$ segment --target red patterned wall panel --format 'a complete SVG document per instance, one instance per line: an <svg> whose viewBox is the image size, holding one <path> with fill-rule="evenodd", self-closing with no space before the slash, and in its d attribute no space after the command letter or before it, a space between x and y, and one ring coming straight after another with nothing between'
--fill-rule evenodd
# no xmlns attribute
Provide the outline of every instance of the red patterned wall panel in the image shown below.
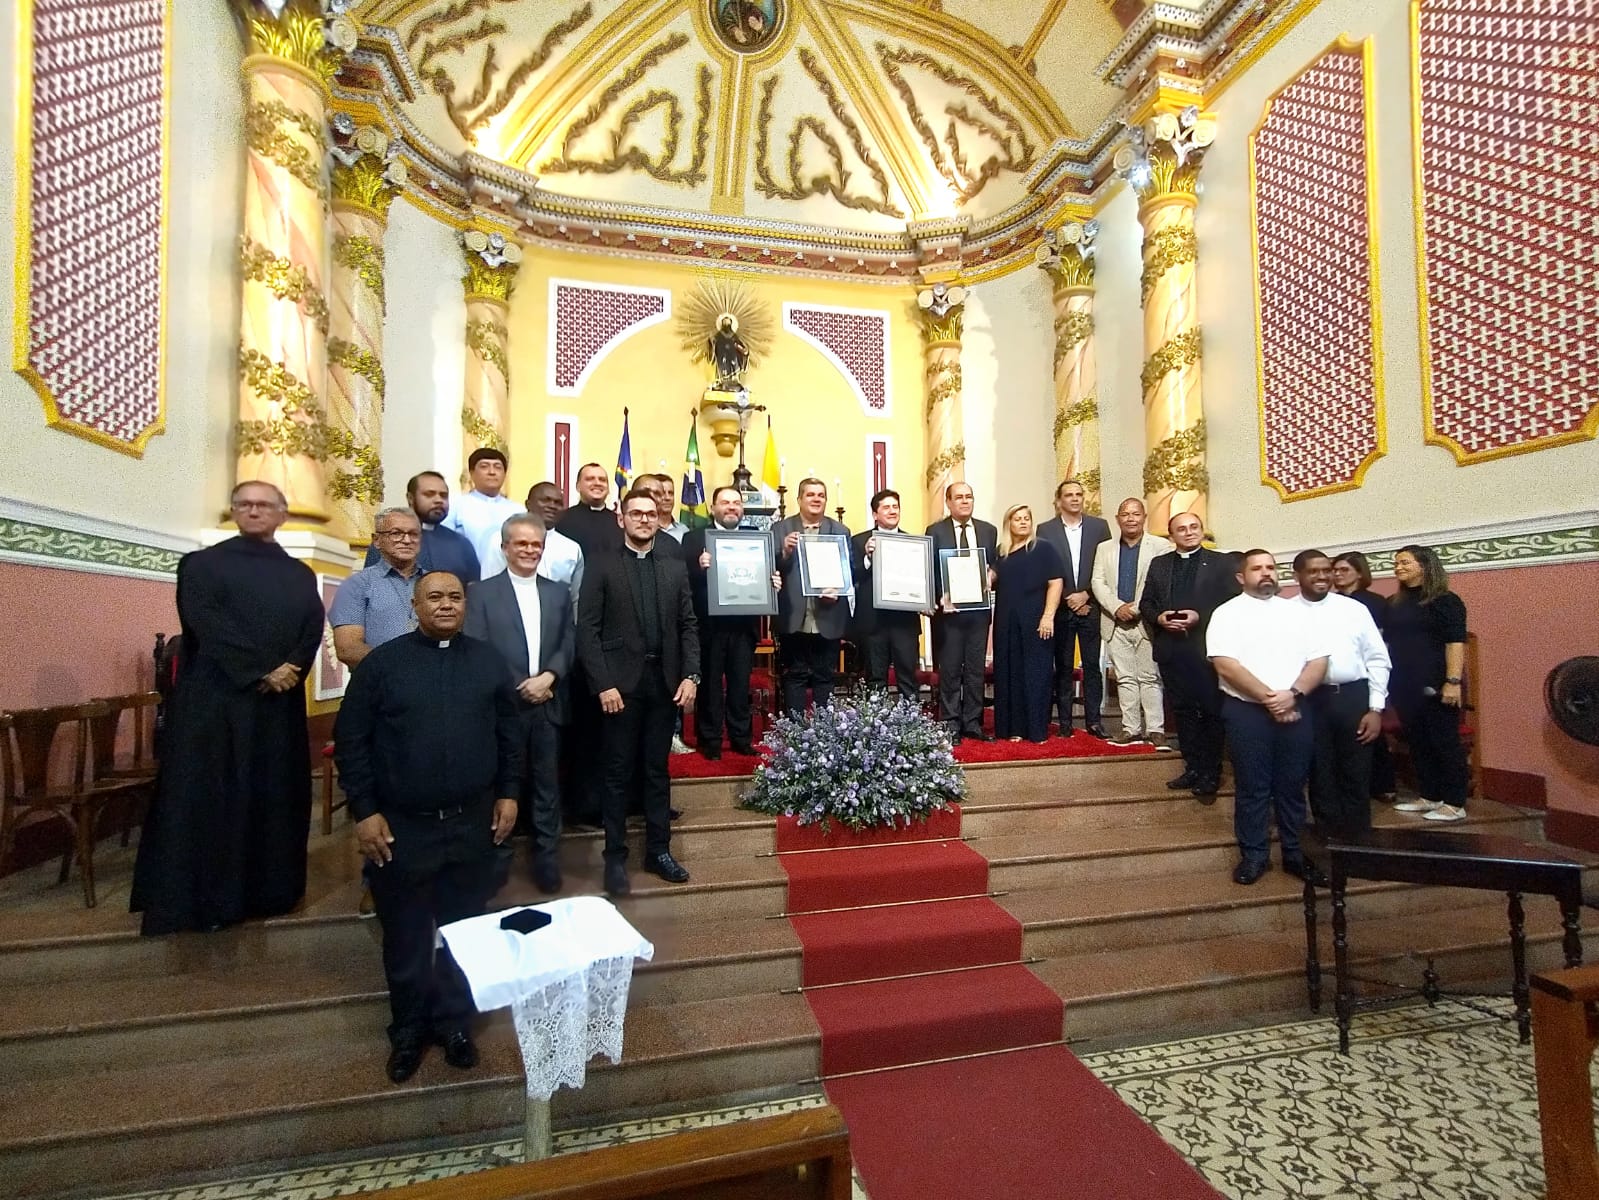
<svg viewBox="0 0 1599 1200"><path fill-rule="evenodd" d="M868 416L887 416L891 414L889 351L889 314L881 311L786 303L784 307L784 327L807 341L831 361L846 378Z"/></svg>
<svg viewBox="0 0 1599 1200"><path fill-rule="evenodd" d="M1258 298L1258 383L1261 397L1262 478L1288 500L1359 486L1364 469L1380 455L1384 447L1375 270L1367 196L1370 165L1369 44L1338 44L1273 97L1250 142Z"/></svg>
<svg viewBox="0 0 1599 1200"><path fill-rule="evenodd" d="M1599 430L1599 172L1599 0L1414 0L1418 239L1423 249L1422 302L1429 440L1445 443L1463 463L1594 436Z"/></svg>
<svg viewBox="0 0 1599 1200"><path fill-rule="evenodd" d="M549 294L549 329L547 353L547 388L551 395L578 396L591 373L611 350L632 334L669 318L671 307L670 291L551 279Z"/></svg>
<svg viewBox="0 0 1599 1200"><path fill-rule="evenodd" d="M31 88L21 87L24 178L18 184L26 210L21 231L15 365L44 397L51 423L134 455L162 424L163 89L166 0L34 0L21 6L22 61L31 71Z"/></svg>

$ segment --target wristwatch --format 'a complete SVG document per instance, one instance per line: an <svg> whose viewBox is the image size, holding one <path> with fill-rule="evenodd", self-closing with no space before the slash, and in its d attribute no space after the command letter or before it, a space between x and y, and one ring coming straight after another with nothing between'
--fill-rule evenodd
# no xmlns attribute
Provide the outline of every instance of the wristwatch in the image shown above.
<svg viewBox="0 0 1599 1200"><path fill-rule="evenodd" d="M701 676L698 674L689 674L684 677L686 681L691 683L698 687L701 682Z"/></svg>
<svg viewBox="0 0 1599 1200"><path fill-rule="evenodd" d="M1455 685L1459 685L1463 682L1462 677L1448 677L1444 680L1446 684Z"/></svg>
<svg viewBox="0 0 1599 1200"><path fill-rule="evenodd" d="M1304 700L1304 693L1300 691L1297 687L1290 687L1290 691L1296 702Z"/></svg>

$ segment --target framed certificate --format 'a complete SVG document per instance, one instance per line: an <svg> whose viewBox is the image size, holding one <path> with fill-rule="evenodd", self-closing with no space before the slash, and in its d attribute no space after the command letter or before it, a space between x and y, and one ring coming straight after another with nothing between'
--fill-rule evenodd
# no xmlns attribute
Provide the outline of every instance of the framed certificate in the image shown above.
<svg viewBox="0 0 1599 1200"><path fill-rule="evenodd" d="M879 531L873 534L872 577L872 604L876 609L919 612L930 611L935 607L932 592L932 538L896 532Z"/></svg>
<svg viewBox="0 0 1599 1200"><path fill-rule="evenodd" d="M706 547L711 559L707 574L707 610L709 616L749 616L772 615L777 612L777 597L771 581L774 568L773 549L769 535L761 531L710 529L705 533Z"/></svg>
<svg viewBox="0 0 1599 1200"><path fill-rule="evenodd" d="M988 568L985 549L979 548L965 550L952 549L939 551L942 584L941 595L946 596L957 612L991 608L991 594L988 581Z"/></svg>
<svg viewBox="0 0 1599 1200"><path fill-rule="evenodd" d="M848 596L853 594L853 585L849 561L849 542L847 536L835 534L800 534L797 547L803 596L814 597L825 595Z"/></svg>

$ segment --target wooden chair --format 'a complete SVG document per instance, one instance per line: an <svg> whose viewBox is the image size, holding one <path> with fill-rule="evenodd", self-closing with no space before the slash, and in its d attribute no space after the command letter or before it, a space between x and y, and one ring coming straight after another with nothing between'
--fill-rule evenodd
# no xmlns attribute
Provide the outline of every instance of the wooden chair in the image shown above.
<svg viewBox="0 0 1599 1200"><path fill-rule="evenodd" d="M18 829L44 820L59 819L73 828L74 841L64 854L58 881L66 882L74 855L80 864L86 908L96 906L93 866L93 849L98 815L105 805L125 794L122 786L97 787L89 774L91 720L106 717L110 706L93 701L85 704L0 713L0 870L10 856ZM64 783L51 768L52 749L61 728L70 729L71 753Z"/></svg>
<svg viewBox="0 0 1599 1200"><path fill-rule="evenodd" d="M321 751L321 805L322 809L321 822L324 836L331 835L333 828L333 815L336 810L347 806L347 801L340 792L339 798L335 800L337 772L334 755L336 745L331 741L327 741Z"/></svg>
<svg viewBox="0 0 1599 1200"><path fill-rule="evenodd" d="M98 699L91 702L106 705L106 712L89 719L93 783L97 788L119 790L125 802L121 844L128 846L132 826L142 801L147 801L153 792L156 770L153 739L156 709L161 702L160 693L152 691ZM128 755L118 753L124 713L131 713L132 732L131 751Z"/></svg>
<svg viewBox="0 0 1599 1200"><path fill-rule="evenodd" d="M1548 1200L1587 1200L1599 1194L1599 1149L1595 1142L1595 1112L1591 1066L1599 1039L1599 966L1593 965L1533 976L1531 997L1539 1114Z"/></svg>

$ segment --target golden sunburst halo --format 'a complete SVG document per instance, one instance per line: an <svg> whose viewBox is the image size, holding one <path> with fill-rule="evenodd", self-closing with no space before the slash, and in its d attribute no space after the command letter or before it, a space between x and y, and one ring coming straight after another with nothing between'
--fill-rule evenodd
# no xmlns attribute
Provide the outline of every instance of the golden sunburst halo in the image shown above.
<svg viewBox="0 0 1599 1200"><path fill-rule="evenodd" d="M697 362L711 362L710 343L724 317L732 317L734 328L749 354L749 365L753 368L770 350L775 334L775 326L769 306L758 299L744 283L712 277L702 279L678 306L676 325L682 347Z"/></svg>

